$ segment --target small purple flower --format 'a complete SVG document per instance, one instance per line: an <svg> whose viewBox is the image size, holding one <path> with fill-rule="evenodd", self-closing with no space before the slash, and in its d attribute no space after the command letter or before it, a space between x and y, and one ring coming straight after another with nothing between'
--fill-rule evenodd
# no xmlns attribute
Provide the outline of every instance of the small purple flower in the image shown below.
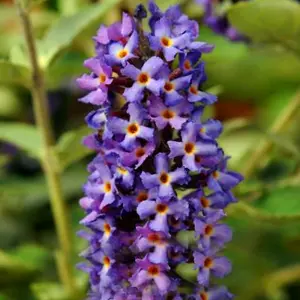
<svg viewBox="0 0 300 300"><path fill-rule="evenodd" d="M170 141L168 143L170 150L169 158L173 158L179 156L183 156L183 165L191 171L195 171L199 170L196 164L196 160L197 156L202 156L217 155L217 147L215 142L207 140L202 140L197 137L197 126L193 123L188 123L182 132L181 135L182 142Z"/></svg>
<svg viewBox="0 0 300 300"><path fill-rule="evenodd" d="M165 274L168 269L165 265L161 264L155 264L151 263L148 259L143 259L145 260L137 260L137 263L139 267L137 272L133 275L132 279L130 280L133 287L139 287L143 285L148 282L154 282L162 295L166 294L171 284L169 277Z"/></svg>
<svg viewBox="0 0 300 300"><path fill-rule="evenodd" d="M109 120L108 126L112 133L116 134L120 134L124 136L124 138L120 145L126 150L130 150L132 149L137 138L141 138L149 141L153 139L153 135L154 129L141 125L146 115L143 108L139 104L135 103L131 103L129 106L127 111L130 116L130 120L128 121L118 118L114 117Z"/></svg>
<svg viewBox="0 0 300 300"><path fill-rule="evenodd" d="M111 67L107 65L102 59L92 58L85 61L85 66L92 70L94 72L90 75L86 75L86 74L76 80L80 88L90 91L88 95L80 99L81 102L94 104L97 105L102 105L108 101L108 96L107 94L108 90L107 86L111 84L113 80L112 77L112 71Z"/></svg>
<svg viewBox="0 0 300 300"><path fill-rule="evenodd" d="M103 45L106 45L110 43L110 41L124 41L132 32L134 28L134 24L132 19L133 18L128 15L129 14L123 13L122 22L118 22L114 24L107 28L107 27L102 25L98 31L96 37L94 37L94 40L99 43Z"/></svg>
<svg viewBox="0 0 300 300"><path fill-rule="evenodd" d="M141 177L142 181L146 188L154 188L158 187L159 189L158 196L161 198L169 199L174 195L174 191L172 185L174 183L183 183L188 182L189 178L187 173L184 168L179 168L174 171L169 172L169 165L166 153L158 153L155 158L156 174L152 174L144 172L142 172Z"/></svg>
<svg viewBox="0 0 300 300"><path fill-rule="evenodd" d="M209 188L210 188L217 191L227 191L231 189L237 185L243 180L243 176L236 172L230 171L227 170L227 161L230 157L226 157L219 165L219 168L211 173L208 179L208 184Z"/></svg>
<svg viewBox="0 0 300 300"><path fill-rule="evenodd" d="M120 201L122 202L125 210L127 211L131 211L139 205L143 201L156 199L157 197L158 190L156 189L146 189L142 183L139 179L137 179L136 186L134 191L131 195L122 196Z"/></svg>
<svg viewBox="0 0 300 300"><path fill-rule="evenodd" d="M234 298L232 294L230 293L229 292L227 288L223 286L219 287L215 287L210 289L201 288L196 290L193 300L231 300Z"/></svg>
<svg viewBox="0 0 300 300"><path fill-rule="evenodd" d="M134 31L125 46L121 43L116 42L111 44L109 47L109 54L105 56L106 59L109 63L114 64L120 64L125 65L126 62L130 59L136 57L134 54L134 50L136 49L138 42L138 37L137 32Z"/></svg>
<svg viewBox="0 0 300 300"><path fill-rule="evenodd" d="M169 230L168 221L168 216L171 215L177 219L183 219L187 216L189 211L187 202L180 200L182 201L175 200L167 202L165 200L164 202L159 199L155 201L151 200L142 201L137 208L137 212L141 219L145 219L151 216L155 215L155 218L149 224L150 228L156 231L161 231L168 235Z"/></svg>
<svg viewBox="0 0 300 300"><path fill-rule="evenodd" d="M124 69L122 69L121 73L135 81L132 87L125 90L124 95L128 102L139 102L142 100L144 93L143 93L146 88L156 95L160 95L159 94L163 86L163 81L155 79L155 76L160 70L164 64L163 60L158 57L152 57L147 61L146 61L141 69L137 68L131 64L127 64Z"/></svg>
<svg viewBox="0 0 300 300"><path fill-rule="evenodd" d="M171 32L171 28L172 24L167 18L163 16L160 20L155 23L154 28L154 35L149 35L150 44L152 49L156 51L161 50L163 51L164 56L167 61L172 61L177 53L183 52L181 51L186 48L186 47L191 40L191 35L188 33L182 33L181 35L174 37Z"/></svg>
<svg viewBox="0 0 300 300"><path fill-rule="evenodd" d="M188 102L184 101L177 105L171 107L167 107L159 97L153 96L148 100L150 101L149 106L149 110L150 114L156 125L160 130L164 128L169 124L173 129L180 130L182 126L188 119L186 116L191 112L191 106Z"/></svg>
<svg viewBox="0 0 300 300"><path fill-rule="evenodd" d="M150 228L149 229L148 224L143 227L138 227L137 230L139 237L136 241L135 245L139 251L144 252L151 248L155 249L150 253L148 257L150 262L157 264L168 264L168 252L169 244L167 236L164 232L154 231Z"/></svg>
<svg viewBox="0 0 300 300"><path fill-rule="evenodd" d="M219 249L224 246L224 244L229 242L232 238L232 232L230 228L225 224L219 224L219 215L216 219L214 215L212 216L206 216L208 217L196 218L194 221L196 238L197 236L199 239L199 245L204 249L208 249L213 246Z"/></svg>
<svg viewBox="0 0 300 300"><path fill-rule="evenodd" d="M188 75L188 76L179 77L173 80L169 79L170 72L168 68L164 68L162 72L162 76L164 80L164 85L162 91L164 95L165 103L168 106L174 106L174 105L182 103L185 99L185 97L179 92L186 90L189 86L192 76Z"/></svg>
<svg viewBox="0 0 300 300"><path fill-rule="evenodd" d="M196 72L194 76L190 87L188 91L188 101L193 103L196 102L200 102L206 105L210 105L216 102L217 98L215 95L201 91L200 89L199 91L199 84L203 82L203 75L202 71L198 71L200 72Z"/></svg>
<svg viewBox="0 0 300 300"><path fill-rule="evenodd" d="M195 252L194 253L194 260L195 266L200 269L199 270L197 278L199 284L201 285L208 286L210 277L212 275L219 278L222 278L228 274L231 270L231 264L227 258L223 257L219 257L213 252L202 253L198 251L197 251Z"/></svg>
<svg viewBox="0 0 300 300"><path fill-rule="evenodd" d="M96 182L92 182L88 181L84 188L87 195L89 195L92 197L98 197L102 198L100 208L101 209L105 206L114 202L115 200L115 193L116 189L115 184L115 180L112 175L111 172L107 166L103 164L99 164L98 166L97 164L97 175L98 179Z"/></svg>

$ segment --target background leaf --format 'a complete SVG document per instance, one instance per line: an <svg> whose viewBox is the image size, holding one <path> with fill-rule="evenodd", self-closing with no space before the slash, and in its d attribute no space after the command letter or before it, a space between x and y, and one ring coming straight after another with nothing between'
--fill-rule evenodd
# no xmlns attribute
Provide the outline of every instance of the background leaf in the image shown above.
<svg viewBox="0 0 300 300"><path fill-rule="evenodd" d="M11 144L15 145L21 149L25 151L35 158L41 158L42 151L42 147L41 138L39 132L35 126L30 125L22 123L0 122L0 140L11 143Z"/></svg>
<svg viewBox="0 0 300 300"><path fill-rule="evenodd" d="M300 216L300 203L299 199L300 191L300 187L296 186L294 187L292 186L290 187L274 188L256 201L255 206L265 212L272 214L276 216L284 216L282 215L291 216Z"/></svg>
<svg viewBox="0 0 300 300"><path fill-rule="evenodd" d="M61 51L70 46L74 39L84 31L92 24L97 21L109 11L113 7L121 0L106 0L101 2L101 4L89 6L89 7L74 15L67 17L63 17L60 19L51 27L42 41L40 45L40 61L41 65L45 68L50 65L52 61Z"/></svg>
<svg viewBox="0 0 300 300"><path fill-rule="evenodd" d="M242 33L249 37L254 41L259 42L278 43L289 49L296 50L296 51L300 49L299 37L300 31L300 6L296 1L286 0L254 0L256 1L243 2L235 5L230 8L228 12L229 19L233 26Z"/></svg>
<svg viewBox="0 0 300 300"><path fill-rule="evenodd" d="M21 65L18 65L8 61L4 60L0 60L0 83L5 84L3 83L10 84L16 84L28 87L30 84L30 73L29 69Z"/></svg>
<svg viewBox="0 0 300 300"><path fill-rule="evenodd" d="M60 166L62 170L66 168L73 163L80 160L85 157L92 152L90 149L88 149L82 145L82 141L83 137L91 133L93 131L86 126L79 128L79 129L67 132L60 138L57 144L56 149L59 156L60 162Z"/></svg>

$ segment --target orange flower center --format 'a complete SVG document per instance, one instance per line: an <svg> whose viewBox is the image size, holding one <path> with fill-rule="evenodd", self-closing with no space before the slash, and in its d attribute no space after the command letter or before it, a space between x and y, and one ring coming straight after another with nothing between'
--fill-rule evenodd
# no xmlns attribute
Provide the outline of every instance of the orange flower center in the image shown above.
<svg viewBox="0 0 300 300"><path fill-rule="evenodd" d="M135 156L139 158L142 157L145 153L145 152L144 148L138 148L135 153L137 155Z"/></svg>
<svg viewBox="0 0 300 300"><path fill-rule="evenodd" d="M209 300L208 296L206 292L201 292L200 295L200 299L203 300Z"/></svg>
<svg viewBox="0 0 300 300"><path fill-rule="evenodd" d="M218 179L219 177L220 176L218 171L214 171L213 174L212 174L215 179Z"/></svg>
<svg viewBox="0 0 300 300"><path fill-rule="evenodd" d="M190 92L193 94L197 95L198 93L198 88L196 86L192 85L190 88Z"/></svg>
<svg viewBox="0 0 300 300"><path fill-rule="evenodd" d="M204 267L207 268L211 268L213 265L213 260L209 257L207 257L204 262Z"/></svg>
<svg viewBox="0 0 300 300"><path fill-rule="evenodd" d="M213 226L211 225L207 225L204 229L204 231L205 235L210 236L213 232Z"/></svg>
<svg viewBox="0 0 300 300"><path fill-rule="evenodd" d="M201 205L205 208L208 208L210 204L210 202L207 198L203 197L201 197L200 201Z"/></svg>
<svg viewBox="0 0 300 300"><path fill-rule="evenodd" d="M102 74L99 75L99 82L101 83L105 83L106 79L107 79L106 75L102 73Z"/></svg>
<svg viewBox="0 0 300 300"><path fill-rule="evenodd" d="M107 267L111 266L110 265L110 258L106 256L103 258L103 265Z"/></svg>
<svg viewBox="0 0 300 300"><path fill-rule="evenodd" d="M134 123L130 124L127 128L127 132L131 135L136 135L138 133L139 129L139 128L138 124Z"/></svg>
<svg viewBox="0 0 300 300"><path fill-rule="evenodd" d="M195 150L195 145L192 143L187 143L186 142L185 147L184 149L187 154L193 154Z"/></svg>
<svg viewBox="0 0 300 300"><path fill-rule="evenodd" d="M164 86L164 90L168 92L170 92L174 90L174 84L170 82L166 82Z"/></svg>
<svg viewBox="0 0 300 300"><path fill-rule="evenodd" d="M153 276L155 276L159 274L160 272L159 267L155 265L150 265L152 266L148 267L148 273Z"/></svg>
<svg viewBox="0 0 300 300"><path fill-rule="evenodd" d="M168 38L170 37L165 37L165 36L161 38L161 44L166 47L168 47L172 46L173 42L172 39Z"/></svg>
<svg viewBox="0 0 300 300"><path fill-rule="evenodd" d="M189 60L186 60L183 65L185 66L183 67L187 70L191 70L192 68L191 64Z"/></svg>
<svg viewBox="0 0 300 300"><path fill-rule="evenodd" d="M144 191L143 191L139 193L136 199L139 203L144 201L148 199L148 193Z"/></svg>
<svg viewBox="0 0 300 300"><path fill-rule="evenodd" d="M111 192L112 188L111 184L112 183L108 182L106 184L105 182L104 189L105 193L107 193Z"/></svg>
<svg viewBox="0 0 300 300"><path fill-rule="evenodd" d="M170 181L170 177L167 173L163 172L162 172L159 179L160 179L160 182L164 184L168 184Z"/></svg>
<svg viewBox="0 0 300 300"><path fill-rule="evenodd" d="M156 207L156 211L161 214L163 214L167 212L168 208L168 206L164 204L158 204Z"/></svg>
<svg viewBox="0 0 300 300"><path fill-rule="evenodd" d="M150 78L149 74L145 73L140 73L138 77L138 82L141 84L145 85L149 82Z"/></svg>
<svg viewBox="0 0 300 300"><path fill-rule="evenodd" d="M119 51L117 55L120 59L121 59L125 58L128 54L128 51L125 49L123 49Z"/></svg>
<svg viewBox="0 0 300 300"><path fill-rule="evenodd" d="M171 110L167 109L162 112L162 116L166 119L172 119L175 115L175 113Z"/></svg>
<svg viewBox="0 0 300 300"><path fill-rule="evenodd" d="M109 235L111 232L111 226L107 223L105 223L103 228L106 235Z"/></svg>
<svg viewBox="0 0 300 300"><path fill-rule="evenodd" d="M158 236L160 235L156 233L152 233L148 235L148 241L149 241L155 244L155 243L159 243L161 240L160 236Z"/></svg>

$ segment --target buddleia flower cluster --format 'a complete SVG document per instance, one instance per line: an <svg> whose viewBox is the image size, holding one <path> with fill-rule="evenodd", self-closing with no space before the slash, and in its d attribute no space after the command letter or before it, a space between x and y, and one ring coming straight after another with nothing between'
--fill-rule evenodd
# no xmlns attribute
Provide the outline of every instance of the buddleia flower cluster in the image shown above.
<svg viewBox="0 0 300 300"><path fill-rule="evenodd" d="M95 37L96 56L85 61L84 65L92 72L78 78L78 85L88 93L79 101L95 106L93 110L86 116L87 125L94 129L94 133L84 139L84 144L98 153L88 166L89 176L84 188L85 196L79 202L87 214L81 222L89 230L79 232L80 236L88 240L89 246L81 255L89 262L78 266L89 274L90 288L88 299L106 300L137 299L150 300L171 299L224 300L233 298L226 287L219 287L213 284L214 278L222 278L232 270L228 259L222 256L219 252L230 239L232 234L230 228L223 223L224 209L228 204L236 201L230 190L242 180L242 176L227 169L227 158L216 141L222 130L221 122L212 119L201 121L204 108L217 100L216 96L202 91L200 87L206 79L202 54L210 52L214 47L198 40L198 25L181 12L178 6L172 6L164 13L151 1L148 8L151 13L149 20L150 32L143 31L143 19L147 17L147 12L142 5L138 6L133 17L124 13L121 21L108 27L101 26ZM198 274L193 286L186 289L187 282L175 272L180 264L194 264ZM184 231L194 231L196 244L181 244L177 234Z"/></svg>
<svg viewBox="0 0 300 300"><path fill-rule="evenodd" d="M247 41L247 38L242 34L235 29L230 23L227 17L226 10L227 7L238 2L248 1L250 0L195 0L197 4L202 5L204 10L204 16L203 20L205 24L215 32L226 37L232 41Z"/></svg>

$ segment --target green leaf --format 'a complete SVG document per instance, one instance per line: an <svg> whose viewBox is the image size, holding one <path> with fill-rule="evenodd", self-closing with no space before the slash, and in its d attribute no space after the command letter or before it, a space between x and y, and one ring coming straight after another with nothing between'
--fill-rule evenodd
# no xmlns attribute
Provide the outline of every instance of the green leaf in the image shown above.
<svg viewBox="0 0 300 300"><path fill-rule="evenodd" d="M277 217L295 218L300 220L300 203L299 199L300 191L300 186L292 186L290 187L284 187L271 190L263 196L255 203L257 208L258 208L263 212L265 212Z"/></svg>
<svg viewBox="0 0 300 300"><path fill-rule="evenodd" d="M38 300L67 300L68 298L66 293L61 285L57 283L53 282L39 282L31 285L31 288L33 293Z"/></svg>
<svg viewBox="0 0 300 300"><path fill-rule="evenodd" d="M70 46L75 39L77 37L94 23L98 21L102 17L110 11L120 0L106 0L101 2L101 4L97 5L92 5L78 13L74 15L67 17L63 17L56 22L49 30L44 38L41 42L40 47L40 62L43 68L45 68L50 65L54 58L63 50Z"/></svg>
<svg viewBox="0 0 300 300"><path fill-rule="evenodd" d="M44 271L46 261L51 257L48 251L41 247L36 245L24 245L20 247L9 253L0 250L0 283L4 284L5 282L21 280L27 280L32 277L40 271Z"/></svg>
<svg viewBox="0 0 300 300"><path fill-rule="evenodd" d="M0 122L0 140L8 142L15 145L29 154L34 157L40 159L42 154L42 145L41 138L39 132L35 126L30 125L23 123Z"/></svg>
<svg viewBox="0 0 300 300"><path fill-rule="evenodd" d="M66 168L73 163L80 160L85 157L92 152L90 149L88 149L82 145L82 141L83 137L91 133L91 129L85 126L79 128L79 129L67 132L61 136L56 146L56 150L58 154L60 162L60 166L62 170Z"/></svg>
<svg viewBox="0 0 300 300"><path fill-rule="evenodd" d="M256 0L252 1L239 3L233 6L228 10L228 14L231 24L241 32L249 37L254 41L259 42L278 43L287 48L290 48L294 50L299 50L300 18L300 6L296 1L286 0Z"/></svg>
<svg viewBox="0 0 300 300"><path fill-rule="evenodd" d="M30 70L27 68L21 65L17 64L4 60L0 60L0 83L3 84L14 84L21 85L27 87L31 86L30 85Z"/></svg>

